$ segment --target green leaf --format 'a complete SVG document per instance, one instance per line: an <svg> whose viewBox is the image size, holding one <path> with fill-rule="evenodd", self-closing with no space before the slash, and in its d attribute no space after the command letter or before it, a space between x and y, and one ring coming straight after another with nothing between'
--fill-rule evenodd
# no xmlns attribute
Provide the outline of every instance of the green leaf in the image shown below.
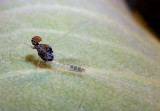
<svg viewBox="0 0 160 111"><path fill-rule="evenodd" d="M53 0L55 1L48 0L44 1L40 0L33 1L29 0L25 1L16 0L8 1L0 1L0 111L67 111L113 111L145 111L147 110L154 111L160 110L160 100L159 96L160 88L160 46L158 41L148 32L140 26L139 26L131 15L123 0L116 1L96 0L66 0ZM63 69L50 66L41 60L40 68L36 68L38 61L38 56L37 51L21 44L24 43L31 44L31 38L36 35L41 37L44 44L48 44L53 48L55 57L56 60L62 63L74 65L82 67L86 69L86 72L82 73L74 72ZM59 41L56 41L75 26L83 21L87 21L88 23L77 28L64 38Z"/></svg>

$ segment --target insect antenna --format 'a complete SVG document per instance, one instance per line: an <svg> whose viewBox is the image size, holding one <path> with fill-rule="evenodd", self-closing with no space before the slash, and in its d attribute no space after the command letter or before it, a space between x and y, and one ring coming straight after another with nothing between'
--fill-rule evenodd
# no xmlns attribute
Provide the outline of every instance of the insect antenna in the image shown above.
<svg viewBox="0 0 160 111"><path fill-rule="evenodd" d="M84 21L79 23L73 27L65 34L59 38L55 40L54 44L53 42L53 47L57 42L58 41L59 41L64 38L66 37L67 39L67 35L69 37L68 35L72 32L80 27L80 26L85 25L89 23L88 21Z"/></svg>

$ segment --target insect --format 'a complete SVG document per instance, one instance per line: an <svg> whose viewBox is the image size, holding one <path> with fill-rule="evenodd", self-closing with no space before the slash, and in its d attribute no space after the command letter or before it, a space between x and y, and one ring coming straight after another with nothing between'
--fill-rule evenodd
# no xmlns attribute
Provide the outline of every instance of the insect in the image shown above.
<svg viewBox="0 0 160 111"><path fill-rule="evenodd" d="M32 44L34 45L34 49L36 49L38 53L38 54L45 62L54 60L54 57L52 53L53 53L52 49L49 45L45 44L39 44L40 40L41 41L43 40L38 36L34 36L31 40Z"/></svg>
<svg viewBox="0 0 160 111"><path fill-rule="evenodd" d="M85 70L84 68L76 66L70 65L68 65L60 63L59 62L54 60L53 50L52 50L51 46L50 46L47 44L39 44L41 43L38 43L42 41L41 37L37 36L33 36L35 37L32 37L31 41L33 46L30 45L26 43L21 43L19 44L27 46L33 49L36 49L38 53L39 57L39 61L37 66L39 66L40 62L40 58L46 62L47 63L53 65L57 67L63 68L74 71L80 72L84 72ZM73 27L65 34L61 37L60 37L56 40L55 41L53 44L54 46L57 42L57 41L62 39L72 32L74 30L78 28L80 27L78 26L85 24L83 25L90 23L88 24L92 24L92 22L84 21L82 22L81 22Z"/></svg>
<svg viewBox="0 0 160 111"><path fill-rule="evenodd" d="M37 36L33 36L31 40L32 44L34 47L33 47L29 45L30 47L37 50L39 57L46 62L50 64L58 67L63 68L74 71L80 72L84 72L85 70L84 68L78 67L76 66L63 64L58 62L54 60L53 50L52 50L51 46L50 46L46 44L39 44L41 43L38 43L42 41L41 37ZM84 21L76 25L67 33L61 37L53 43L54 45L58 42L57 41L62 39L68 35L70 33L77 28L79 28L79 24L80 25L88 23L88 21ZM39 60L37 67L38 65L39 67L40 62L40 58Z"/></svg>
<svg viewBox="0 0 160 111"><path fill-rule="evenodd" d="M41 37L37 36L34 36L31 40L32 44L34 45L34 49L36 49L40 58L42 59L46 62L55 60L54 59L54 57L52 53L53 53L52 49L49 45L45 44L39 44L40 41L42 41ZM69 65L62 64L57 62L52 62L55 64L60 66L60 67L68 69L79 72L83 72L86 70L80 67ZM40 64L40 60L39 58L39 61L38 66Z"/></svg>

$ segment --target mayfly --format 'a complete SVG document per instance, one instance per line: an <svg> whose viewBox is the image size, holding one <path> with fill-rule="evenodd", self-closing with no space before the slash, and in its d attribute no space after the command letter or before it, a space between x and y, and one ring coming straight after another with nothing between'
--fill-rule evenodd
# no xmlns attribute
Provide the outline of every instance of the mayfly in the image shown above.
<svg viewBox="0 0 160 111"><path fill-rule="evenodd" d="M50 48L52 47L46 44L39 44L40 41L42 41L41 37L37 36L34 36L31 40L33 47L34 45L33 49L36 49L38 53L39 57L44 61L48 63L57 67L58 67L74 71L80 72L84 72L85 70L84 68L71 65L68 65L60 63L56 61L54 61L54 57L52 48ZM58 42L57 41L63 38L64 37L65 37L78 26L82 24L82 23L79 23L78 25L74 27L67 33L63 36L61 37L57 40L56 41L54 44ZM38 65L40 64L40 60L39 58L39 62ZM85 23L87 22L83 22L83 25Z"/></svg>

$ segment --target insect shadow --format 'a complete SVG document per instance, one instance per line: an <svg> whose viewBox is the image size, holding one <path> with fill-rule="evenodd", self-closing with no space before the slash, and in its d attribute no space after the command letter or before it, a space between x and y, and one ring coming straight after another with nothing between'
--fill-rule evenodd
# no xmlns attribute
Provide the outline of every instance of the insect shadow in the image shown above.
<svg viewBox="0 0 160 111"><path fill-rule="evenodd" d="M47 63L41 60L41 62L40 60L41 64L39 64L39 68L42 68L52 70L59 72L63 73L61 74L66 74L66 72L69 72L70 75L82 78L83 77L80 73L79 75L78 72L73 72L64 70L54 69L48 64L45 64ZM25 58L26 62L29 62L36 66L37 66L37 65L39 61L39 59L36 59L34 55L27 55Z"/></svg>
<svg viewBox="0 0 160 111"><path fill-rule="evenodd" d="M26 62L29 62L36 66L37 66L37 65L39 61L38 59L36 59L34 55L27 55L25 58ZM39 68L51 69L51 66L50 65L45 63L45 62L41 60L40 62L42 63L40 65L39 63Z"/></svg>

